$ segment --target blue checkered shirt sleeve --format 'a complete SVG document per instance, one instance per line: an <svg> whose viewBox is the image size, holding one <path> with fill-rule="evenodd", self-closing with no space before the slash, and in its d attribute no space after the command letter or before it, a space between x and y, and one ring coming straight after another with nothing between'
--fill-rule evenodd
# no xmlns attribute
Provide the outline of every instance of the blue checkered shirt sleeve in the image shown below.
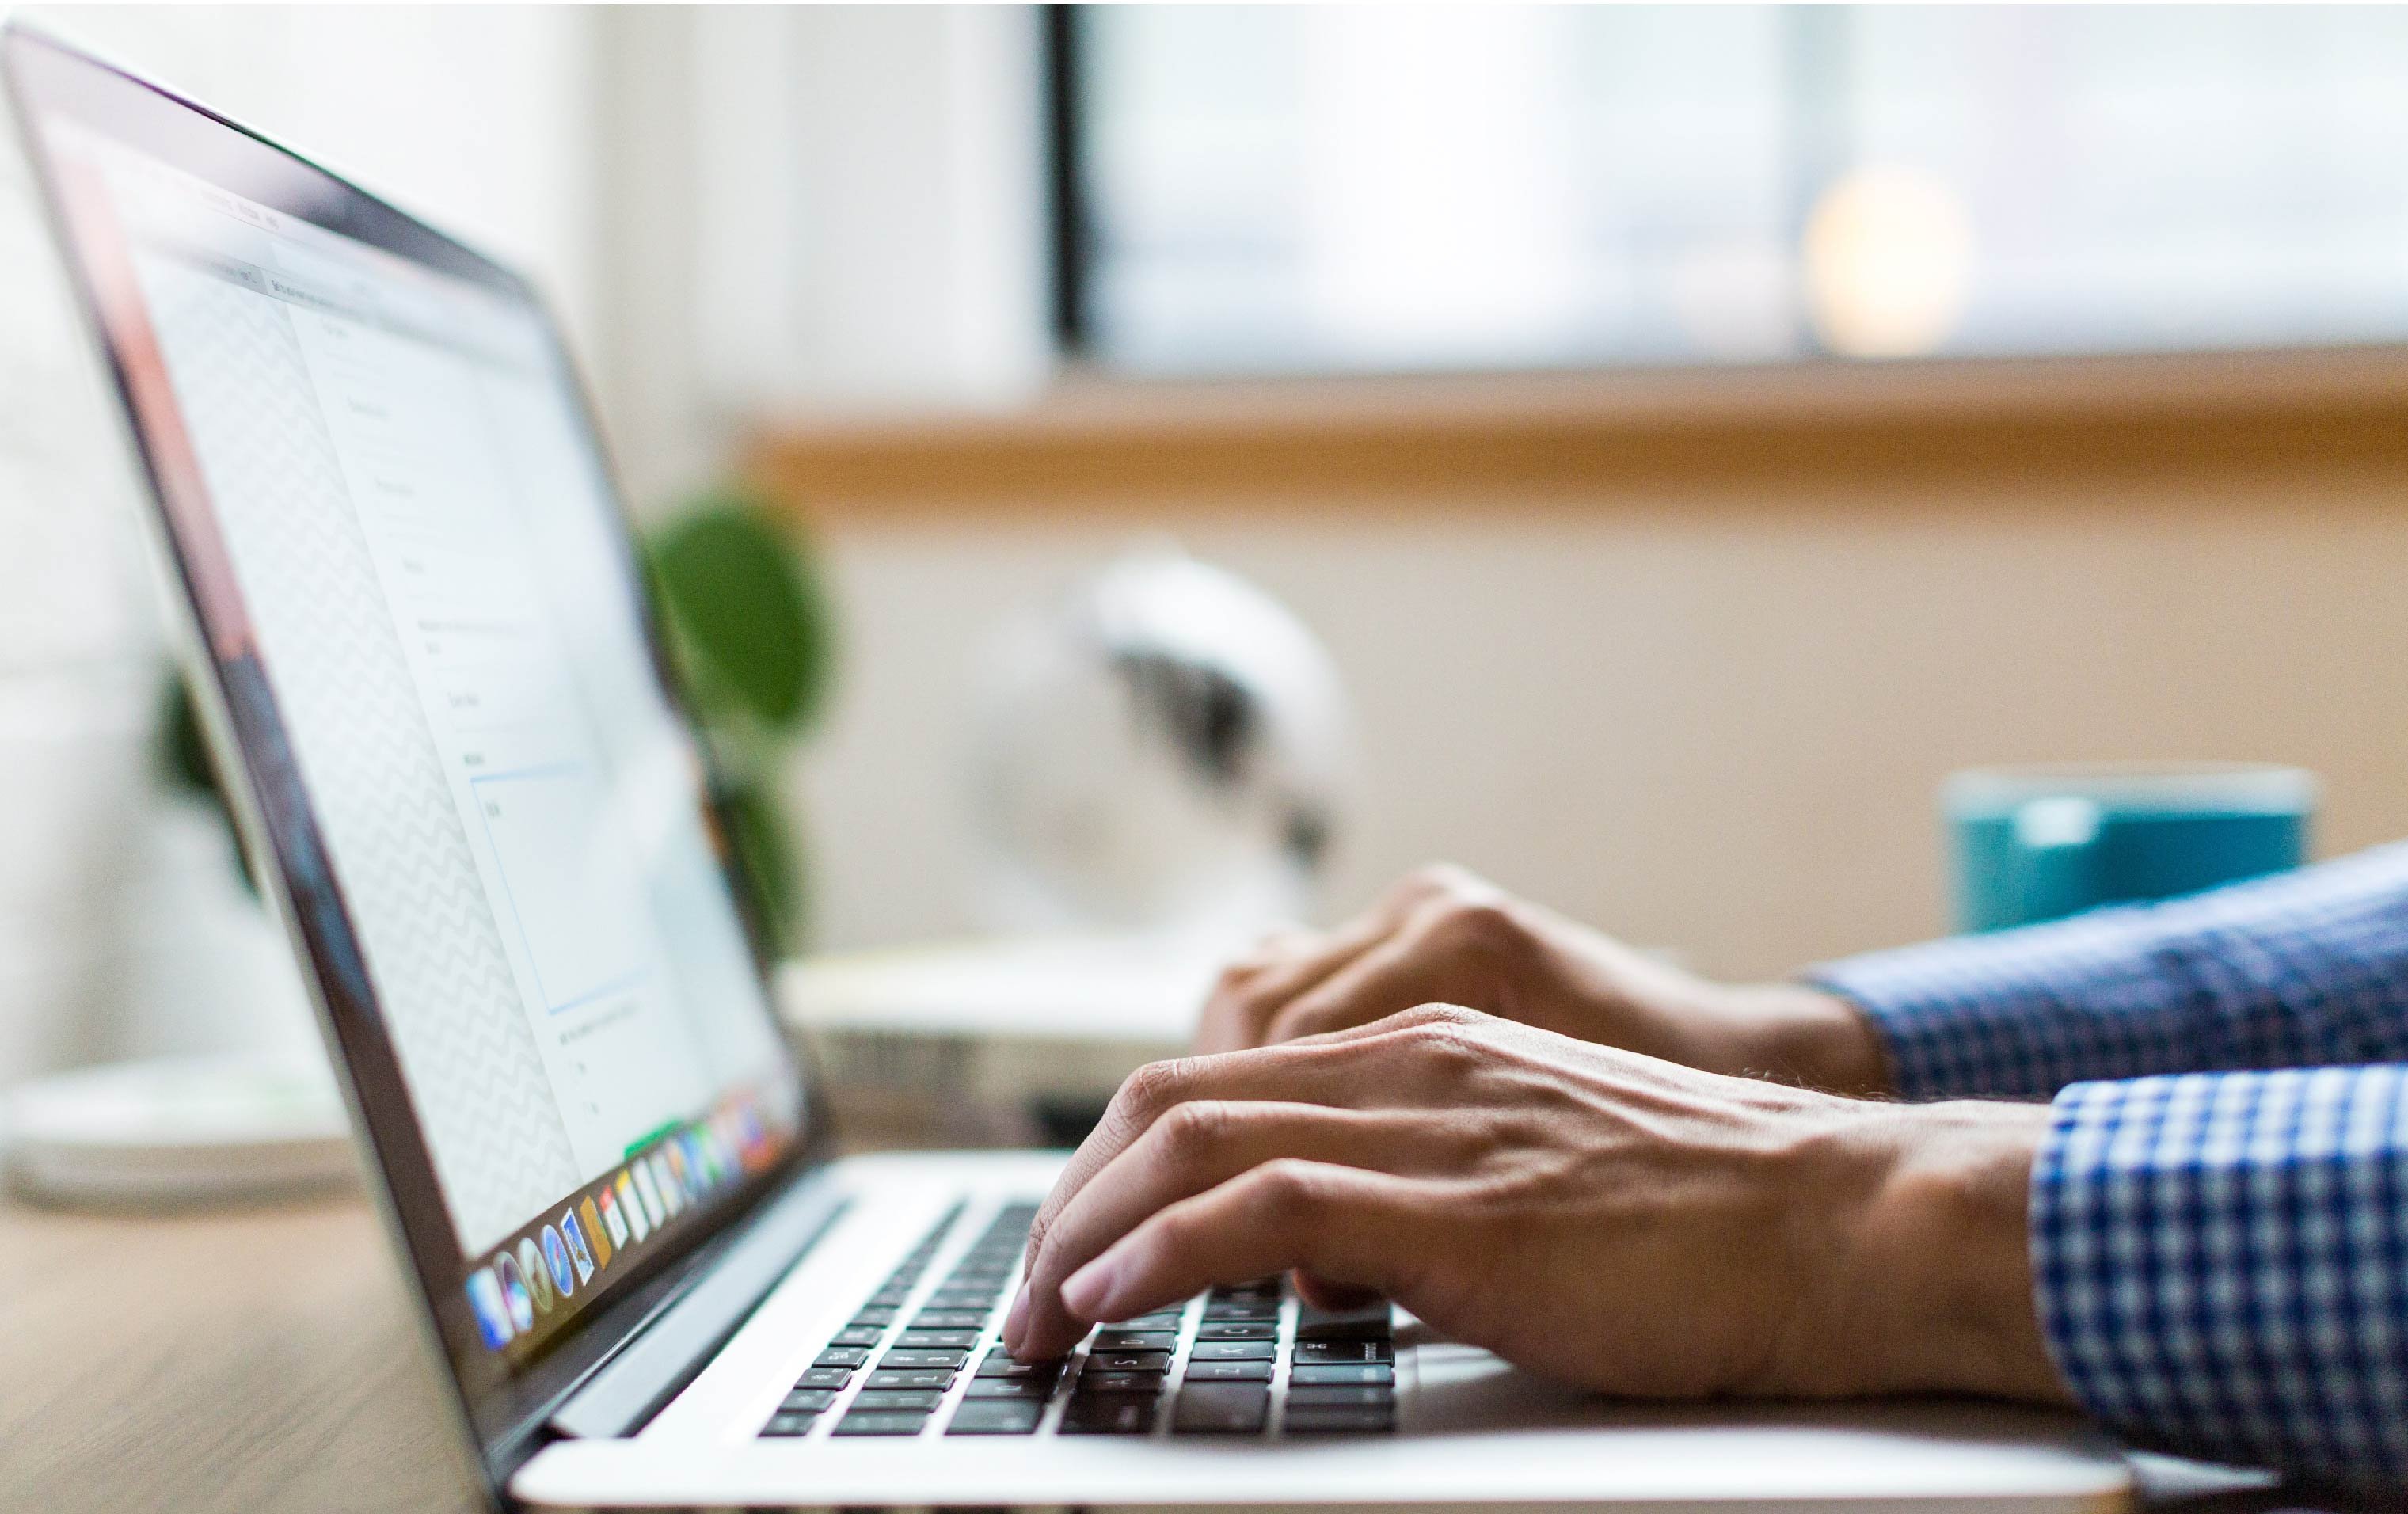
<svg viewBox="0 0 2408 1514"><path fill-rule="evenodd" d="M1861 1005L1884 1036L1902 1095L2054 1097L2052 1129L2034 1164L2030 1218L2036 1307L2054 1358L2074 1395L2100 1420L2136 1443L2347 1478L2408 1481L2408 846L2393 848L2164 905L2101 911L2069 921L1851 959L1808 975Z"/></svg>

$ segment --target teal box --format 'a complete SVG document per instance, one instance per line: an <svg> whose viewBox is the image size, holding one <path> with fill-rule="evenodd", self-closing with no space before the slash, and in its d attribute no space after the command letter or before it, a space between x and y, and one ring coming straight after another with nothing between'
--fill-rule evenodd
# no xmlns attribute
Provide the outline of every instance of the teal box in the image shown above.
<svg viewBox="0 0 2408 1514"><path fill-rule="evenodd" d="M2244 764L2102 764L1977 769L1953 775L1942 788L1942 807L1952 843L1955 918L1960 931L1988 931L2058 919L2106 905L2172 897L2297 866L2307 858L2317 788L2313 775L2297 768Z"/></svg>

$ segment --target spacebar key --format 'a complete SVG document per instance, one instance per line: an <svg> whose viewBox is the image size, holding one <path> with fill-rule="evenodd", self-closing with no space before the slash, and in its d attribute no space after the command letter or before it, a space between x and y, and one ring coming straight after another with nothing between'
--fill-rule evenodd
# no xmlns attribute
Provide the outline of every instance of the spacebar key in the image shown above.
<svg viewBox="0 0 2408 1514"><path fill-rule="evenodd" d="M1267 1384L1252 1382L1215 1382L1186 1383L1177 1396L1171 1427L1175 1434L1258 1434L1266 1428L1269 1398Z"/></svg>

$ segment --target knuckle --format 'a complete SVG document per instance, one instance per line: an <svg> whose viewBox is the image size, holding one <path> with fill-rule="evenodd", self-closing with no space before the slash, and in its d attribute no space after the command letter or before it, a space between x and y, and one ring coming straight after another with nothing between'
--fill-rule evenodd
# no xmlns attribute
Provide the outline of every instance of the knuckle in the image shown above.
<svg viewBox="0 0 2408 1514"><path fill-rule="evenodd" d="M1471 1007L1451 1003L1431 1002L1411 1007L1392 1018L1400 1028L1423 1031L1451 1027L1476 1027L1488 1021L1492 1017Z"/></svg>
<svg viewBox="0 0 2408 1514"><path fill-rule="evenodd" d="M1420 1058L1448 1071L1463 1071L1484 1064L1489 1052L1479 1037L1477 1021L1487 1017L1474 1017L1470 1021L1438 1017L1411 1028L1413 1050Z"/></svg>
<svg viewBox="0 0 2408 1514"><path fill-rule="evenodd" d="M1520 942L1524 935L1518 916L1504 901L1495 898L1461 898L1451 901L1434 926L1443 942L1452 949L1468 951L1493 951L1510 950Z"/></svg>
<svg viewBox="0 0 2408 1514"><path fill-rule="evenodd" d="M1275 1218L1295 1216L1315 1207L1325 1188L1313 1164L1299 1158L1284 1157L1273 1159L1255 1168L1249 1181L1253 1203L1268 1216Z"/></svg>
<svg viewBox="0 0 2408 1514"><path fill-rule="evenodd" d="M1214 1099L1183 1103L1168 1112L1155 1126L1166 1158L1175 1164L1198 1157L1218 1148L1228 1138L1236 1115L1230 1105Z"/></svg>
<svg viewBox="0 0 2408 1514"><path fill-rule="evenodd" d="M1179 1101L1182 1092L1193 1083L1194 1058L1176 1058L1143 1064L1131 1073L1124 1083L1116 1099L1125 1115L1139 1115L1155 1111Z"/></svg>

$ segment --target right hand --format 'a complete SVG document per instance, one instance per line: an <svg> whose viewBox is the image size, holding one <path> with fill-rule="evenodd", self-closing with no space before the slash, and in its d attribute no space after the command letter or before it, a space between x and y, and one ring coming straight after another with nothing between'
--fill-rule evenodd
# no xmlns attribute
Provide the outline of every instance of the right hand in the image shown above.
<svg viewBox="0 0 2408 1514"><path fill-rule="evenodd" d="M1834 1093L1865 1095L1889 1092L1889 1074L1878 1038L1860 1012L1834 994L1797 984L1724 985L1684 972L1453 866L1433 866L1407 876L1368 911L1327 934L1291 930L1275 936L1223 973L1203 1011L1197 1050L1208 1053L1249 1049L1361 1025L1424 1004L1451 1004L1712 1072L1775 1078Z"/></svg>

